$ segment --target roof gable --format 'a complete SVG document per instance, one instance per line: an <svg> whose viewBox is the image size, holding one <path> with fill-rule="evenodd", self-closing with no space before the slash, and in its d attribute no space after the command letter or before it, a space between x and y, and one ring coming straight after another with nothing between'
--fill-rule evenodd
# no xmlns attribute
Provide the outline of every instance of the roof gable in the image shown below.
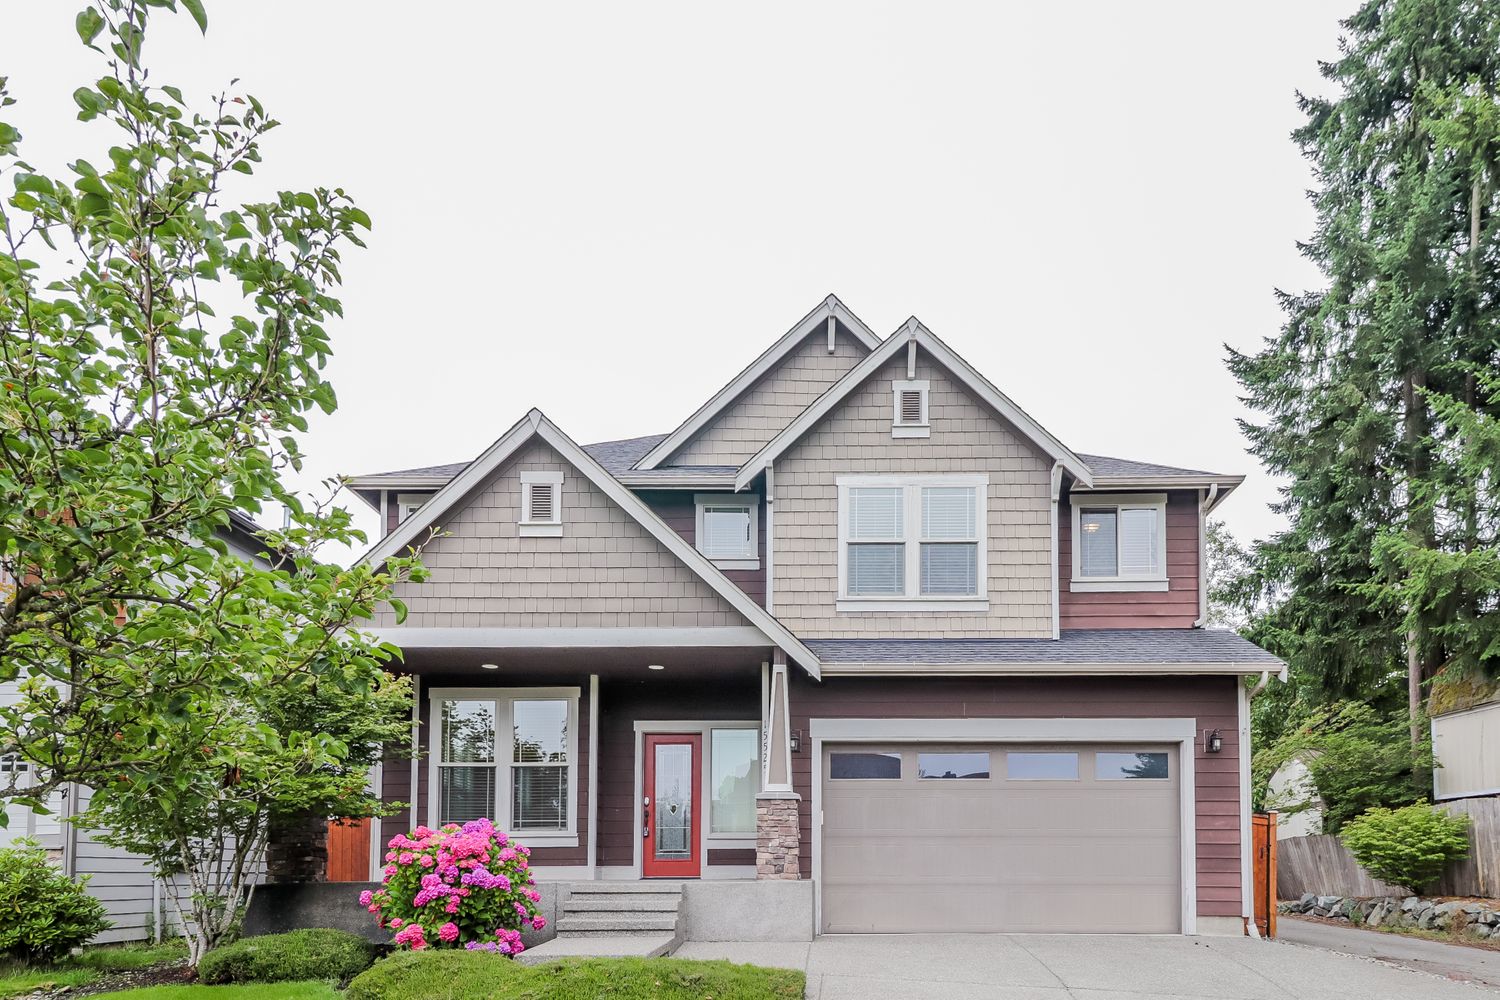
<svg viewBox="0 0 1500 1000"><path fill-rule="evenodd" d="M1060 464L1064 470L1084 485L1092 485L1093 475L1088 465L985 378L914 317L810 405L794 420L743 465L736 477L736 489L744 489L779 456L838 407L845 399L903 351L923 351L952 374L953 378L1012 425L1044 454Z"/></svg>
<svg viewBox="0 0 1500 1000"><path fill-rule="evenodd" d="M565 462L666 549L758 630L816 677L820 668L817 657L782 625L725 576L578 445L538 410L533 409L414 514L370 550L360 561L376 565L408 549L433 527L460 510L472 493L481 488L502 465L533 441L543 441Z"/></svg>
<svg viewBox="0 0 1500 1000"><path fill-rule="evenodd" d="M880 338L833 295L829 296L804 317L677 428L653 447L636 465L639 470L655 469L682 451L749 391L793 356L814 333L827 332L830 337L829 346L834 347L837 329L845 331L857 341L861 352L873 351L880 343ZM818 393L827 386L818 385Z"/></svg>

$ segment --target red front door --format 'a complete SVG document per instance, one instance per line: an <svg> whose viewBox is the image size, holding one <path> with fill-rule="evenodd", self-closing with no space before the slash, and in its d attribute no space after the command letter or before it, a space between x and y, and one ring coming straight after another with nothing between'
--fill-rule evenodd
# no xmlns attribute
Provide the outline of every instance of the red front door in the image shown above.
<svg viewBox="0 0 1500 1000"><path fill-rule="evenodd" d="M702 786L701 756L702 738L700 734L648 734L644 738L643 823L643 877L697 878L701 873L700 829L701 807L699 791Z"/></svg>

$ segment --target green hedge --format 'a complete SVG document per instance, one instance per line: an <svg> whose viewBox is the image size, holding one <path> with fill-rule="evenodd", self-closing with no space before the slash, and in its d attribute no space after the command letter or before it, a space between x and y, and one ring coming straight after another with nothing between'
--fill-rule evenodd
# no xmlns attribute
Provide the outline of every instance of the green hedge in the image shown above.
<svg viewBox="0 0 1500 1000"><path fill-rule="evenodd" d="M33 841L21 838L14 846L0 849L0 956L27 962L49 961L65 954L73 947L83 945L109 926L104 905L87 894L87 877L76 881L68 877L49 861L46 852Z"/></svg>
<svg viewBox="0 0 1500 1000"><path fill-rule="evenodd" d="M449 950L396 953L380 961L350 983L344 1000L569 1000L593 1000L606 996L614 1000L704 1000L801 1000L806 987L803 972L726 963L663 958L563 959L528 967L495 953Z"/></svg>
<svg viewBox="0 0 1500 1000"><path fill-rule="evenodd" d="M199 980L212 984L322 980L344 983L369 968L376 958L377 946L361 937L334 929L305 929L286 933L247 938L209 952L199 963Z"/></svg>

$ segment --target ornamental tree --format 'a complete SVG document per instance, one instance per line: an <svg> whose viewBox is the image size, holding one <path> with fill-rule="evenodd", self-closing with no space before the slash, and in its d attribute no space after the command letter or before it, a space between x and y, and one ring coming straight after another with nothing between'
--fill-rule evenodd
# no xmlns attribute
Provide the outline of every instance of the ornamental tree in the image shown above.
<svg viewBox="0 0 1500 1000"><path fill-rule="evenodd" d="M86 824L107 826L114 841L147 854L160 873L180 873L189 884L194 959L224 935L245 899L268 817L287 807L347 815L370 811L361 755L402 690L381 668L396 652L354 627L388 599L394 581L423 576L414 556L345 568L316 558L330 542L356 547L364 541L345 511L289 489L282 476L302 463L298 439L312 410L333 411L336 395L321 373L331 350L326 323L342 314L336 291L346 248L360 246L370 221L340 188L318 187L237 203L236 190L260 161L260 140L277 124L253 96L230 92L198 104L148 73L144 56L151 19L183 9L206 30L202 0L98 0L75 17L80 41L99 56L100 76L73 92L81 120L105 126L111 142L71 160L67 176L48 176L21 159L21 136L2 111L13 103L0 79L0 184L11 190L0 209L0 627L0 682L15 682L20 694L0 704L0 753L25 765L0 772L0 821L7 801L41 806L50 792L71 781L95 789ZM262 534L263 560L233 558L221 538L234 510L254 515L271 504L287 510L287 528ZM376 721L344 727L296 717L288 698L339 706L338 717Z"/></svg>
<svg viewBox="0 0 1500 1000"><path fill-rule="evenodd" d="M143 55L150 19L180 6L173 0L100 0L75 18L81 42L100 56L102 75L73 93L82 120L110 123L113 144L71 160L68 177L46 176L22 160L20 131L0 119L0 183L13 190L0 209L0 579L0 682L20 682L20 700L0 705L0 752L30 766L0 774L0 805L19 799L39 802L66 781L93 783L160 772L156 745L163 726L183 725L197 702L212 695L255 710L281 685L302 681L359 692L371 689L390 651L350 628L387 597L392 581L414 571L410 559L346 569L313 558L325 543L362 543L346 512L297 494L282 482L283 472L300 467L299 435L311 410L333 411L336 395L320 374L331 349L325 323L342 312L335 289L345 249L359 246L370 221L338 187L282 192L269 200L235 205L232 191L260 160L260 139L277 124L253 96L225 93L195 108L178 89L149 78ZM236 509L254 515L270 502L286 508L290 527L263 537L275 569L229 560L219 535ZM208 23L200 0L179 0L202 28ZM0 109L13 104L0 79Z"/></svg>
<svg viewBox="0 0 1500 1000"><path fill-rule="evenodd" d="M520 937L523 928L544 929L546 921L535 908L540 899L529 864L529 848L513 842L486 818L460 824L447 824L436 831L421 825L409 835L398 835L390 841L380 889L361 893L360 903L375 916L380 926L394 931L393 943L417 950L433 947L465 948L514 955L525 949Z"/></svg>

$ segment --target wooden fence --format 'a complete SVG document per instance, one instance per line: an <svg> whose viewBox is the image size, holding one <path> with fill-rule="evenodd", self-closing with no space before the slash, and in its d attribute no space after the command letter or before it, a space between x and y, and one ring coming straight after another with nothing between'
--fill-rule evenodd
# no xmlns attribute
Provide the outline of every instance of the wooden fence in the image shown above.
<svg viewBox="0 0 1500 1000"><path fill-rule="evenodd" d="M1295 899L1308 892L1323 895L1357 896L1404 895L1406 890L1371 879L1357 864L1337 836L1316 835L1280 840L1278 846L1277 886L1280 899ZM1500 897L1500 797L1448 801L1440 804L1451 812L1468 814L1471 818L1471 849L1469 858L1451 866L1438 886L1439 895Z"/></svg>

